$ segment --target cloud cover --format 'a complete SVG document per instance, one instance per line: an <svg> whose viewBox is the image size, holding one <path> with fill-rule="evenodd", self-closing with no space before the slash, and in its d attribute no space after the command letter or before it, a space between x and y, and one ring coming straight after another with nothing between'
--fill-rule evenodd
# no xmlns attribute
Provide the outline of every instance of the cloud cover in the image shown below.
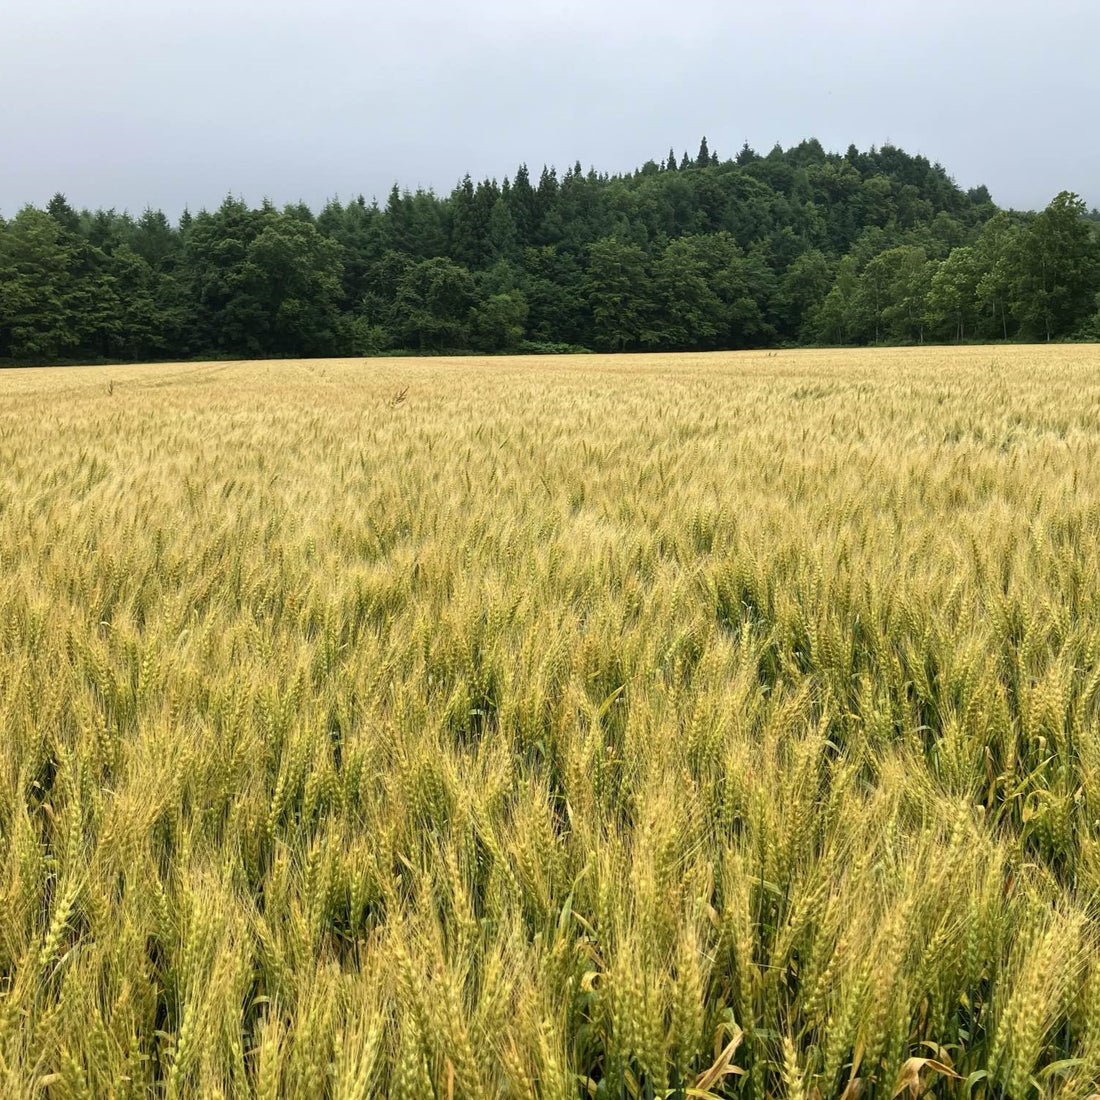
<svg viewBox="0 0 1100 1100"><path fill-rule="evenodd" d="M973 0L965 5L938 0L777 0L766 2L559 0L422 0L418 3L258 0L100 0L10 0L5 6L5 57L0 78L0 214L63 190L75 206L129 208L160 207L174 217L185 207L216 206L226 193L320 206L328 196L385 195L393 183L447 192L467 170L476 178L511 174L518 163L595 166L602 171L627 171L674 148L694 153L702 134L724 158L747 141L761 152L815 135L829 150L891 142L942 163L963 187L986 183L999 205L1038 209L1064 188L1100 205L1100 148L1095 141L1096 104L1100 103L1100 6L1092 0Z"/></svg>

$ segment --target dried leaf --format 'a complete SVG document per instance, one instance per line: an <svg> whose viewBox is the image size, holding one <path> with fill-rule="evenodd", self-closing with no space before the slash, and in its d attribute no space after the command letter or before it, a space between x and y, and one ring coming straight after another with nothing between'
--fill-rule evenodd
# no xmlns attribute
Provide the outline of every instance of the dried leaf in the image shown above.
<svg viewBox="0 0 1100 1100"><path fill-rule="evenodd" d="M921 1071L927 1068L944 1075L959 1080L963 1079L951 1067L935 1059L927 1058L911 1057L902 1066L897 1079L892 1097L896 1098L908 1089L911 1097L915 1098L919 1095L922 1085L920 1077Z"/></svg>
<svg viewBox="0 0 1100 1100"><path fill-rule="evenodd" d="M706 1090L722 1077L731 1074L743 1074L744 1071L731 1065L733 1055L743 1038L743 1031L738 1027L733 1035L712 1066L698 1077L695 1083L695 1089Z"/></svg>

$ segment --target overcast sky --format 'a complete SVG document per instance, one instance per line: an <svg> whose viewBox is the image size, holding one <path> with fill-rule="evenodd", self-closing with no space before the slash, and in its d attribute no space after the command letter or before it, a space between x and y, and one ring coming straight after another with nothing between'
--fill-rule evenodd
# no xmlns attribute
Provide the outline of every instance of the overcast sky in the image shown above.
<svg viewBox="0 0 1100 1100"><path fill-rule="evenodd" d="M331 0L32 0L0 2L0 213L10 215L27 202L43 205L59 189L77 206L180 210L216 206L227 193L284 203L302 199L317 209L327 197L385 196L393 182L448 192L463 174L502 177L524 160L536 175L544 162L619 172L662 157L671 145L694 154L702 134L724 159L747 141L761 152L816 135L829 150L891 142L943 164L963 188L986 182L999 205L1038 209L1065 188L1100 206L1100 2L1096 0L598 0Z"/></svg>

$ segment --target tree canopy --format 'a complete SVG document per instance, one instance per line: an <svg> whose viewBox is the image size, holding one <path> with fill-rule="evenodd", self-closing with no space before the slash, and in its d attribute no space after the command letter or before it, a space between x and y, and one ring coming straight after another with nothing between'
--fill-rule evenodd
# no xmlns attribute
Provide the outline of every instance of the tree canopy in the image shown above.
<svg viewBox="0 0 1100 1100"><path fill-rule="evenodd" d="M393 188L384 203L332 200L317 214L304 205L252 207L230 196L215 210L184 214L174 226L162 212L76 211L62 194L0 222L0 361L25 362L372 354L381 351L700 350L802 344L920 343L929 341L1094 339L1100 331L1100 217L1072 193L1062 192L1040 213L998 211L984 185L962 191L941 166L892 146L828 154L816 139L760 154L745 144L732 159L721 159L703 138L695 158L674 151L627 174L543 167L536 181L525 164L503 181L466 177L447 195Z"/></svg>

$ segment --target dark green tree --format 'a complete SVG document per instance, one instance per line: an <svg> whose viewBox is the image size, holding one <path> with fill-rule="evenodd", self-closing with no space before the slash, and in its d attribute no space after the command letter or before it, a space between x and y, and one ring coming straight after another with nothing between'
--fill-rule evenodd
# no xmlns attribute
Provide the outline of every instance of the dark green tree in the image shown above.
<svg viewBox="0 0 1100 1100"><path fill-rule="evenodd" d="M37 360L370 352L405 346L426 348L543 346L729 348L787 341L871 342L940 339L1053 339L1090 333L1100 275L1100 231L1076 197L1065 193L1038 216L997 211L984 187L961 191L940 165L891 145L831 154L812 138L760 157L745 143L734 160L720 163L704 138L696 158L674 156L619 175L573 165L561 177L545 166L535 187L524 165L502 183L467 178L448 196L393 187L382 208L363 199L329 202L316 216L304 203L250 208L236 198L172 225L159 210L136 217L110 209L76 211L60 193L35 217L25 212L0 227L0 357ZM447 286L467 287L463 310L446 306Z"/></svg>
<svg viewBox="0 0 1100 1100"><path fill-rule="evenodd" d="M70 354L79 346L80 334L73 298L77 243L59 218L26 206L0 231L0 356L18 360L47 361Z"/></svg>
<svg viewBox="0 0 1100 1100"><path fill-rule="evenodd" d="M333 354L339 351L339 305L342 294L341 278L343 272L340 245L320 233L312 222L284 213L271 218L246 249L242 271L241 289L257 307L257 325L254 336L269 351L276 354L311 355Z"/></svg>
<svg viewBox="0 0 1100 1100"><path fill-rule="evenodd" d="M487 235L490 254L493 260L505 259L512 261L518 260L520 251L517 227L508 203L503 196L495 201L489 216Z"/></svg>
<svg viewBox="0 0 1100 1100"><path fill-rule="evenodd" d="M931 284L937 265L928 259L922 246L904 245L883 254L883 259L889 264L890 278L888 293L889 301L883 312L887 338L893 342L924 343L926 330L929 320L929 297Z"/></svg>
<svg viewBox="0 0 1100 1100"><path fill-rule="evenodd" d="M490 257L488 236L490 208L486 210L484 200L467 173L460 185L453 192L450 199L450 240L449 255L456 262L471 269L481 268Z"/></svg>
<svg viewBox="0 0 1100 1100"><path fill-rule="evenodd" d="M583 287L591 314L594 341L597 347L611 351L621 351L637 347L647 326L646 320L650 310L650 288L646 253L637 245L611 236L592 242L588 252L588 260Z"/></svg>
<svg viewBox="0 0 1100 1100"><path fill-rule="evenodd" d="M1010 331L1015 331L1015 317L1010 314L1010 304L1016 279L1016 260L1020 247L1018 240L1023 228L1002 211L998 213L983 226L974 245L977 270L977 295L980 311L976 321L979 336L1008 340Z"/></svg>
<svg viewBox="0 0 1100 1100"><path fill-rule="evenodd" d="M781 315L781 330L789 337L805 338L811 335L808 328L829 291L832 281L832 270L828 259L820 250L814 249L795 257L780 279L778 294L778 303Z"/></svg>
<svg viewBox="0 0 1100 1100"><path fill-rule="evenodd" d="M978 289L981 272L975 250L971 245L954 249L946 259L940 263L931 280L928 297L929 318L934 328L938 333L958 342L962 342L973 334L979 310L979 298Z"/></svg>
<svg viewBox="0 0 1100 1100"><path fill-rule="evenodd" d="M469 270L444 256L418 262L407 269L398 283L393 313L392 330L400 346L430 350L460 349L469 346L469 324L471 307L476 303L476 290L473 278Z"/></svg>
<svg viewBox="0 0 1100 1100"><path fill-rule="evenodd" d="M79 215L71 206L63 193L57 192L52 196L47 205L46 212L53 219L64 229L73 234L79 234L81 228Z"/></svg>
<svg viewBox="0 0 1100 1100"><path fill-rule="evenodd" d="M857 262L853 256L845 255L839 262L837 270L828 293L812 319L817 340L827 344L845 345L863 338L860 322L859 309L860 276Z"/></svg>
<svg viewBox="0 0 1100 1100"><path fill-rule="evenodd" d="M475 348L486 351L512 351L518 348L523 340L528 312L527 302L521 290L515 289L507 292L492 294L474 307L470 316L470 325L472 341Z"/></svg>
<svg viewBox="0 0 1100 1100"><path fill-rule="evenodd" d="M1073 332L1089 314L1100 280L1100 264L1091 232L1084 218L1087 206L1072 192L1061 192L1046 209L1032 220L1018 237L1011 264L1011 298L1013 310L1025 334L1047 340Z"/></svg>
<svg viewBox="0 0 1100 1100"><path fill-rule="evenodd" d="M520 250L532 243L535 231L540 219L536 194L531 184L526 164L521 164L517 170L509 192L505 200L511 214L516 234L516 243Z"/></svg>
<svg viewBox="0 0 1100 1100"><path fill-rule="evenodd" d="M747 140L746 140L736 156L736 163L740 166L744 167L760 159L758 154L752 149Z"/></svg>
<svg viewBox="0 0 1100 1100"><path fill-rule="evenodd" d="M250 278L245 268L249 247L267 224L279 215L268 205L253 211L240 199L227 197L217 211L200 213L193 218L187 232L181 263L181 276L187 288L189 318L186 327L186 353L202 355L220 354L259 355L268 350L261 340L268 328L264 305L254 295L255 280Z"/></svg>
<svg viewBox="0 0 1100 1100"><path fill-rule="evenodd" d="M527 331L530 339L546 344L584 344L588 339L589 316L586 309L583 282L584 272L577 257L560 251L551 245L525 250L521 283L528 307Z"/></svg>
<svg viewBox="0 0 1100 1100"><path fill-rule="evenodd" d="M652 312L641 340L648 347L672 350L686 350L712 346L729 325L723 302L709 282L707 268L693 246L693 238L684 237L670 243L652 268Z"/></svg>

